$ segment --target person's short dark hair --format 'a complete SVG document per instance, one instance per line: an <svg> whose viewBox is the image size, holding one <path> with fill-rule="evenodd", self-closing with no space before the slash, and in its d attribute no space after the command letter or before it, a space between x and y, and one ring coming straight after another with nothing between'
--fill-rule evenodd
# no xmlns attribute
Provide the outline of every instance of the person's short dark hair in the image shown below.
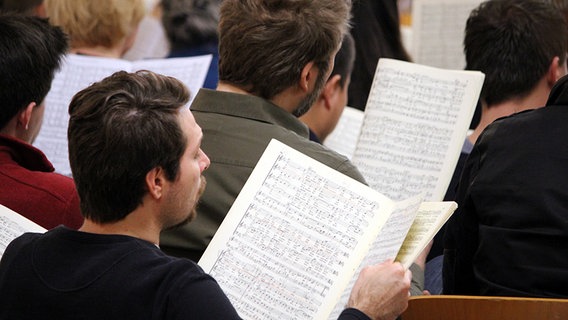
<svg viewBox="0 0 568 320"><path fill-rule="evenodd" d="M527 95L547 72L554 57L558 56L561 64L566 64L566 54L568 47L568 33L566 23L561 13L549 3L536 0L491 0L483 3L472 11L467 21L465 30L464 49L468 70L478 70L485 73L485 80L480 98L490 106L515 97L521 98Z"/></svg>
<svg viewBox="0 0 568 320"><path fill-rule="evenodd" d="M12 12L27 15L34 15L34 11L36 7L40 6L44 0L0 0L0 12Z"/></svg>
<svg viewBox="0 0 568 320"><path fill-rule="evenodd" d="M345 33L340 49L336 55L334 61L334 67L331 73L331 75L337 74L341 76L340 81L340 85L343 89L347 80L350 76L352 72L355 58L355 47L354 40L350 33Z"/></svg>
<svg viewBox="0 0 568 320"><path fill-rule="evenodd" d="M293 85L299 80L302 68L310 61L314 61L321 72L326 73L329 69L329 63L332 56L338 48L344 35L347 31L351 0L223 0L220 11L219 36L219 79L238 86L251 93L268 100Z"/></svg>
<svg viewBox="0 0 568 320"><path fill-rule="evenodd" d="M174 182L179 176L180 159L186 149L187 141L178 121L178 111L188 103L190 95L188 90L179 80L147 71L132 73L120 71L82 90L73 97L69 107L70 118L68 132L70 165L80 199L82 213L84 217L98 223L109 223L121 220L138 207L147 191L145 181L146 174L155 167L163 168L167 178Z"/></svg>
<svg viewBox="0 0 568 320"><path fill-rule="evenodd" d="M548 0L547 2L551 3L551 4L561 12L568 23L568 0Z"/></svg>
<svg viewBox="0 0 568 320"><path fill-rule="evenodd" d="M389 58L406 61L410 61L411 59L403 44L402 38L397 0L358 0L353 2L352 15L352 26L351 33L355 41L356 57L350 85L348 89L348 105L361 110L365 110L369 94L375 74L379 58Z"/></svg>
<svg viewBox="0 0 568 320"><path fill-rule="evenodd" d="M0 99L2 106L0 110L0 128L2 128L19 112L32 102L42 103L51 87L55 71L60 67L61 61L68 48L67 37L60 28L52 26L44 19L14 14L0 14Z"/></svg>
<svg viewBox="0 0 568 320"><path fill-rule="evenodd" d="M221 0L204 0L200 1L190 0L161 0L162 10L162 22L170 43L171 49L184 48L198 45L212 41L217 41L217 29L219 21L219 9Z"/></svg>

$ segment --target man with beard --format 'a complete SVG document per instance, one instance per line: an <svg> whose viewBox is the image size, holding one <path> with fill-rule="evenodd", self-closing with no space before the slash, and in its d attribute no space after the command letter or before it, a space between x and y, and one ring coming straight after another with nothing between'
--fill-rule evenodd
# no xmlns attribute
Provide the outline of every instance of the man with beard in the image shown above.
<svg viewBox="0 0 568 320"><path fill-rule="evenodd" d="M201 130L188 109L189 91L177 80L147 72L132 74L120 72L79 92L73 99L69 107L70 119L68 131L70 163L80 200L81 212L85 220L78 231L59 226L43 234L27 233L13 241L6 250L0 264L0 319L143 319L153 315L155 319L177 318L176 314L193 315L181 305L170 305L169 296L183 295L187 287L202 288L203 294L187 299L199 304L207 304L209 299L215 299L218 305L210 310L211 316L221 318L228 312L235 312L228 300L218 288L216 282L190 261L168 257L158 249L160 231L191 219L195 216L195 205L206 184L201 174L209 165L209 160L200 148Z"/></svg>
<svg viewBox="0 0 568 320"><path fill-rule="evenodd" d="M323 0L303 1L291 0L273 1L251 0L226 0L221 3L219 27L219 83L216 91L201 88L190 107L204 134L202 147L211 159L212 167L205 174L209 185L201 200L196 220L191 224L162 233L160 246L168 254L185 257L198 261L211 240L271 139L276 139L340 172L364 183L364 179L355 166L346 158L320 144L309 141L309 129L297 118L308 111L320 94L333 68L334 58L348 29L349 17L351 5L349 0ZM413 294L423 292L423 271L413 264Z"/></svg>
<svg viewBox="0 0 568 320"><path fill-rule="evenodd" d="M133 73L119 72L79 92L69 106L70 119L68 132L70 165L76 182L85 221L78 232L61 226L42 234L27 233L13 241L6 250L0 263L0 319L240 319L235 310L216 282L192 261L165 255L159 248L159 235L161 231L191 220L195 217L195 206L206 185L202 173L211 163L200 147L203 134L188 108L189 91L176 79L144 71ZM339 319L393 319L407 307L410 273L397 264L388 262L363 269L347 305Z"/></svg>
<svg viewBox="0 0 568 320"><path fill-rule="evenodd" d="M292 1L229 0L223 2L220 9L219 40L220 57L219 70L220 80L216 91L201 88L190 107L204 134L203 149L209 156L213 165L206 175L209 185L203 196L198 210L199 214L194 223L162 234L162 249L169 254L186 257L198 261L236 198L271 139L276 139L339 171L360 181L365 181L360 173L347 159L321 145L310 141L308 128L297 118L306 112L320 94L331 72L335 55L339 49L344 35L348 31L349 3L343 0Z"/></svg>

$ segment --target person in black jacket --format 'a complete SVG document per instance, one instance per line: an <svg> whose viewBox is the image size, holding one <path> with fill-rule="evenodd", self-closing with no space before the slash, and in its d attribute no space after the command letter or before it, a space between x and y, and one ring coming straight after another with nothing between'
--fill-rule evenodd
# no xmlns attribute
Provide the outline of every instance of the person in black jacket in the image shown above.
<svg viewBox="0 0 568 320"><path fill-rule="evenodd" d="M446 244L455 244L455 252L446 258L452 258L444 270L445 292L453 294L547 297L568 297L568 260L565 245L568 241L568 199L566 161L568 157L568 145L564 141L568 131L568 77L564 76L553 88L545 107L523 112L495 121L481 134L465 166L458 194L461 207L448 226L453 230L453 241Z"/></svg>
<svg viewBox="0 0 568 320"><path fill-rule="evenodd" d="M459 161L446 194L444 200L457 200L460 207L463 203L455 196L465 162L479 136L488 125L500 117L507 116L524 110L542 107L545 103L551 89L558 79L566 73L566 53L568 49L568 30L561 12L549 3L531 0L491 0L483 3L472 11L466 24L464 42L464 51L468 70L478 70L486 74L480 98L482 108L480 122L471 135L466 138ZM435 243L444 244L451 261L453 254L462 244L452 237L457 230L450 230L449 222L445 228L447 241L442 241L442 231L437 237L431 254L440 255L442 250ZM444 283L444 293L453 292L451 284ZM444 268L445 278L449 280L452 267ZM454 216L458 217L461 211L459 207Z"/></svg>

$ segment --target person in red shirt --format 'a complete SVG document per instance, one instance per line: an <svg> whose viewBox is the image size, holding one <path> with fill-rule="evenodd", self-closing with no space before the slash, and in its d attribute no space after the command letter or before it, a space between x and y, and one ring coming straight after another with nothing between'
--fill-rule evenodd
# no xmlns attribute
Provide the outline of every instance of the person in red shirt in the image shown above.
<svg viewBox="0 0 568 320"><path fill-rule="evenodd" d="M72 228L79 228L83 221L79 207L79 201L74 182L71 178L54 173L54 168L42 152L31 145L40 130L45 109L44 100L51 86L55 71L59 68L62 58L68 49L67 37L60 28L50 26L46 19L6 14L0 17L0 69L2 73L0 80L0 203L33 221L45 228L50 229L62 224Z"/></svg>

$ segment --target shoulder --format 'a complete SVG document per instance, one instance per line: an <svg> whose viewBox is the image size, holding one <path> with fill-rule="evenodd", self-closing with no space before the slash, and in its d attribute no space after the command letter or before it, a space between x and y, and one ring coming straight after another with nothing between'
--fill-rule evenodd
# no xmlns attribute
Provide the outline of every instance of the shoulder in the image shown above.
<svg viewBox="0 0 568 320"><path fill-rule="evenodd" d="M36 240L40 238L44 234L40 233L27 232L19 236L12 241L11 241L7 247L5 252L7 252L10 250L17 250L26 246L32 243Z"/></svg>
<svg viewBox="0 0 568 320"><path fill-rule="evenodd" d="M568 108L564 106L547 106L540 108L523 111L512 115L500 118L487 126L478 139L476 144L476 148L482 148L488 146L494 146L499 149L504 145L522 145L528 142L537 142L535 141L551 135L556 135L552 129L563 131L567 131L565 124L568 119Z"/></svg>
<svg viewBox="0 0 568 320"><path fill-rule="evenodd" d="M226 319L240 319L235 309L215 279L206 273L196 264L188 259L180 258L168 257L168 272L164 280L163 286L168 288L170 297L167 309L168 311L168 318L174 319L197 318ZM211 308L212 304L216 307Z"/></svg>
<svg viewBox="0 0 568 320"><path fill-rule="evenodd" d="M291 133L291 136L287 136L282 142L297 150L318 161L360 182L365 183L365 180L354 164L346 157L334 151L323 145L316 143L293 133Z"/></svg>
<svg viewBox="0 0 568 320"><path fill-rule="evenodd" d="M31 245L38 239L43 235L40 233L25 233L11 241L7 246L1 257L0 269L4 269L7 265L11 264L16 260L17 256L21 256L24 255L31 250Z"/></svg>
<svg viewBox="0 0 568 320"><path fill-rule="evenodd" d="M74 196L76 188L74 182L71 178L57 173L32 170L22 167L17 168L13 167L9 171L3 170L8 175L11 177L13 184L16 184L43 192L56 198L66 200L70 197Z"/></svg>
<svg viewBox="0 0 568 320"><path fill-rule="evenodd" d="M163 265L167 271L173 274L177 274L180 280L183 279L186 285L195 281L209 281L214 279L203 271L201 267L194 262L190 260L185 258L181 258L170 256L164 254L160 251L160 256L162 256L163 261Z"/></svg>
<svg viewBox="0 0 568 320"><path fill-rule="evenodd" d="M568 108L565 113L561 106L549 106L536 109L525 110L514 114L496 119L493 123L489 124L484 131L494 134L497 130L514 130L524 128L528 125L532 125L536 122L541 121L550 121L552 117L568 117Z"/></svg>
<svg viewBox="0 0 568 320"><path fill-rule="evenodd" d="M154 245L142 240L135 239L131 247L131 251L137 251L137 255L130 257L134 260L129 261L142 267L150 274L158 278L163 277L163 282L166 287L170 286L179 290L184 287L188 287L201 282L216 282L211 276L204 272L202 268L194 262L186 258L176 257L168 255Z"/></svg>
<svg viewBox="0 0 568 320"><path fill-rule="evenodd" d="M53 172L51 173L42 173L36 177L40 181L42 181L41 186L48 192L53 194L54 196L63 198L63 199L67 200L72 197L76 196L76 187L73 179L69 177L62 175L58 173Z"/></svg>

